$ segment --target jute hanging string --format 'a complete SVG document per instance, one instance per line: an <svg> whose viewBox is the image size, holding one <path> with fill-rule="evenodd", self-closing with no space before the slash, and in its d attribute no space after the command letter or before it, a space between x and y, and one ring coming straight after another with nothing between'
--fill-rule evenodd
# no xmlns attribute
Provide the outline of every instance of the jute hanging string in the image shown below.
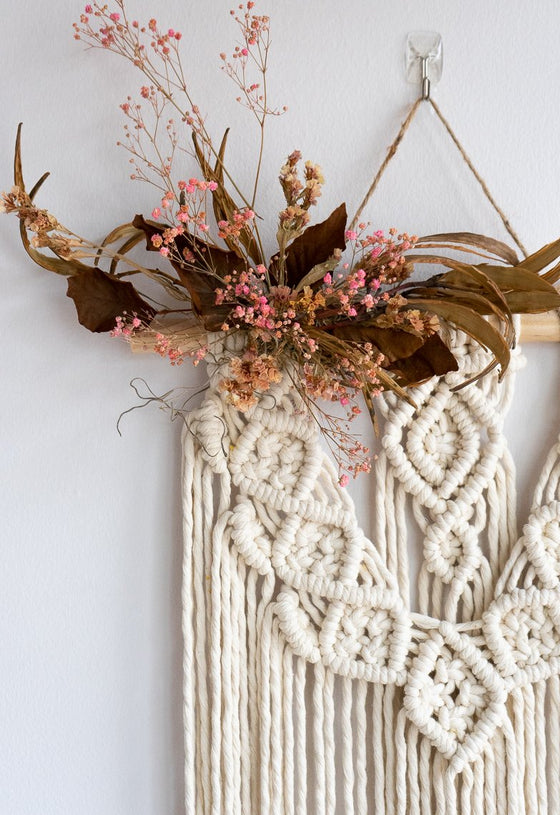
<svg viewBox="0 0 560 815"><path fill-rule="evenodd" d="M487 199L499 216L505 228L523 255L527 257L528 253L508 219L491 194L486 183L474 166L466 151L436 103L429 97L425 100L421 96L413 104L408 114L403 122L395 139L388 149L387 154L351 222L350 229L354 229L358 222L362 213L371 199L386 169L395 155L423 100L429 103L452 140L466 164L480 185Z"/></svg>
<svg viewBox="0 0 560 815"><path fill-rule="evenodd" d="M338 483L336 470L320 448L315 425L308 418L288 376L268 390L256 407L239 414L219 388L240 338L216 338L215 361L209 365L210 389L202 406L188 417L184 440L183 477L185 551L183 597L186 812L207 815L537 815L556 814L560 796L560 440L545 462L523 534L517 531L515 472L502 428L521 357L518 349L501 385L495 373L459 391L455 387L486 366L487 352L459 333L453 347L460 369L413 389L414 405L390 395L379 397L383 425L375 476L373 529L369 538L359 529L354 504ZM355 219L370 198L420 105L412 108ZM430 100L518 246L525 251L436 107ZM420 554L420 570L412 574L409 549L411 538ZM416 609L411 606L411 584L417 588Z"/></svg>

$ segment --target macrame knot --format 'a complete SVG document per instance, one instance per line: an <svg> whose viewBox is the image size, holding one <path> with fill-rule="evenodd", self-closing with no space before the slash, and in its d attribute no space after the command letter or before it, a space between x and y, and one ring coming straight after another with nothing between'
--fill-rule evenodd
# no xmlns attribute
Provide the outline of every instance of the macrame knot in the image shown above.
<svg viewBox="0 0 560 815"><path fill-rule="evenodd" d="M224 473L227 469L227 455L229 450L230 440L227 424L224 419L222 401L217 395L211 394L198 409L194 411L188 416L187 425L190 431L194 436L200 446L202 456L217 474Z"/></svg>
<svg viewBox="0 0 560 815"><path fill-rule="evenodd" d="M533 565L538 576L545 588L554 588L560 580L560 501L553 501L533 511L528 522L523 529L523 541L530 561Z"/></svg>
<svg viewBox="0 0 560 815"><path fill-rule="evenodd" d="M435 521L427 528L424 544L424 556L427 569L441 578L442 582L449 583L461 572L465 575L470 574L480 565L481 553L478 544L478 537L472 526L462 517L457 518L453 512L447 511L443 514L437 516Z"/></svg>
<svg viewBox="0 0 560 815"><path fill-rule="evenodd" d="M409 718L450 763L449 770L454 774L460 771L483 751L494 731L503 719L506 688L499 675L468 636L457 631L452 624L441 621L439 631L431 631L426 640L420 643L417 657L413 660L404 694L403 704Z"/></svg>
<svg viewBox="0 0 560 815"><path fill-rule="evenodd" d="M243 492L284 511L295 511L297 506L308 498L321 465L321 457L317 438L311 422L307 416L294 414L277 408L273 410L257 407L238 437L231 452L229 466L234 482Z"/></svg>
<svg viewBox="0 0 560 815"><path fill-rule="evenodd" d="M497 668L510 687L520 686L529 681L533 682L548 677L560 657L560 589L539 589L532 585L529 589L514 589L511 593L503 595L493 603L483 617L483 629Z"/></svg>

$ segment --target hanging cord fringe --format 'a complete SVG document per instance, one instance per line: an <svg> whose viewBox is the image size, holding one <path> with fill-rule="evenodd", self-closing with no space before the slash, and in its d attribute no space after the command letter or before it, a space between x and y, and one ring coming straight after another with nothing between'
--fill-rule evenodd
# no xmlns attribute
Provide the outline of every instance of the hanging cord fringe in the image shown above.
<svg viewBox="0 0 560 815"><path fill-rule="evenodd" d="M395 155L420 106L421 102L425 101L429 103L460 153L467 166L477 180L489 202L499 216L506 230L522 253L525 258L528 253L517 234L512 227L508 219L491 194L486 183L474 166L466 151L438 106L431 97L425 100L420 96L413 104L401 126L395 139L388 149L386 156L375 176L350 225L351 231L355 228L362 213L372 197L387 167Z"/></svg>

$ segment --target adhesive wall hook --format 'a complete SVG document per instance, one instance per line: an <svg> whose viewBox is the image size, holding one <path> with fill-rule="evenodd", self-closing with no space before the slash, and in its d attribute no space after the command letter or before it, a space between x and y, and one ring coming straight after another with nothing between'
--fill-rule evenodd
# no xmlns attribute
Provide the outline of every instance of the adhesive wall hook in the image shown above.
<svg viewBox="0 0 560 815"><path fill-rule="evenodd" d="M405 68L407 81L416 84L421 84L421 98L425 100L430 99L431 86L437 84L441 78L443 65L443 47L441 35L436 32L410 32L407 37L405 59Z"/></svg>

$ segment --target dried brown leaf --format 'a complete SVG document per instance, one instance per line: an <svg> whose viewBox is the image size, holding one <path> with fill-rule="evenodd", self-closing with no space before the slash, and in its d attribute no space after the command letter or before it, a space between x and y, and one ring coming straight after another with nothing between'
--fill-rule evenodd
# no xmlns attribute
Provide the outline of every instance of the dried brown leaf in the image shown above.
<svg viewBox="0 0 560 815"><path fill-rule="evenodd" d="M91 267L69 278L67 294L74 301L80 324L94 332L104 332L112 330L115 326L116 318L122 316L125 312L129 315L135 314L143 320L151 320L156 312L154 308L141 298L134 287L130 282L122 281L97 268Z"/></svg>
<svg viewBox="0 0 560 815"><path fill-rule="evenodd" d="M449 372L459 370L457 361L447 346L442 340L438 334L434 334L425 341L412 355L396 360L387 367L396 377L399 384L408 387L414 387L435 376L442 376Z"/></svg>
<svg viewBox="0 0 560 815"><path fill-rule="evenodd" d="M185 234L177 236L175 243L179 252L188 249L196 258L190 265L185 261L185 267L191 266L199 272L216 278L216 286L222 285L224 276L242 268L244 263L232 252L226 251L212 244L202 241L191 235ZM132 222L135 227L143 231L146 237L146 250L151 251L158 251L151 239L153 235L160 235L165 231L166 227L153 221L144 219L142 215L136 215ZM176 263L173 267L178 268L180 264Z"/></svg>
<svg viewBox="0 0 560 815"><path fill-rule="evenodd" d="M337 249L342 251L346 248L345 237L345 231L347 216L345 204L341 204L325 221L309 227L288 246L286 252L286 285L295 288L306 275L316 266L329 260Z"/></svg>
<svg viewBox="0 0 560 815"><path fill-rule="evenodd" d="M410 303L410 308L418 308L437 315L447 322L465 332L481 345L493 354L494 360L480 373L481 377L494 368L496 364L500 364L502 376L508 366L510 357L510 345L498 330L493 327L490 323L472 309L461 304L433 298L419 299Z"/></svg>
<svg viewBox="0 0 560 815"><path fill-rule="evenodd" d="M384 367L397 360L411 355L424 343L424 337L396 328L383 328L373 324L367 324L363 322L335 325L330 333L339 338L348 341L362 344L367 342L371 343L385 356Z"/></svg>

